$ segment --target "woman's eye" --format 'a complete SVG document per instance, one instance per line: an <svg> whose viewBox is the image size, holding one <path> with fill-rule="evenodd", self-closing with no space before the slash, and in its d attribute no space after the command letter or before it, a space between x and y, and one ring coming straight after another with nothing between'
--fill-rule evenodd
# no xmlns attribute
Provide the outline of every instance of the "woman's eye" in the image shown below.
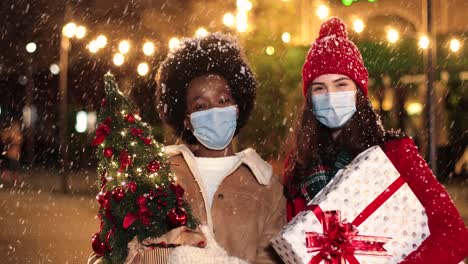
<svg viewBox="0 0 468 264"><path fill-rule="evenodd" d="M322 86L315 86L315 88L314 86L312 90L315 92L320 91L324 89Z"/></svg>
<svg viewBox="0 0 468 264"><path fill-rule="evenodd" d="M230 102L230 99L228 98L222 98L218 101L222 104L229 102Z"/></svg>
<svg viewBox="0 0 468 264"><path fill-rule="evenodd" d="M205 108L205 105L203 104L199 104L195 105L194 109L196 110L200 110Z"/></svg>
<svg viewBox="0 0 468 264"><path fill-rule="evenodd" d="M344 87L348 85L347 83L341 83L337 85L340 87Z"/></svg>

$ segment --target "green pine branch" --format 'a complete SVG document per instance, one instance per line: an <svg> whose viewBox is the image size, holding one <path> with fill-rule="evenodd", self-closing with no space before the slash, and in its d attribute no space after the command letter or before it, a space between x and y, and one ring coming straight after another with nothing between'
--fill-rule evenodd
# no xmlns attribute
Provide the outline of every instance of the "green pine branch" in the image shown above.
<svg viewBox="0 0 468 264"><path fill-rule="evenodd" d="M100 123L93 144L97 146L96 154L99 160L98 169L98 174L101 179L98 183L100 191L97 198L101 206L98 214L101 221L101 230L99 234L101 245L106 246L103 255L103 263L122 263L127 255L127 243L137 236L140 241L150 237L160 237L175 227L168 222L167 217L170 210L177 207L184 209L187 214L187 226L195 229L196 222L187 203L179 198L171 187L173 180L163 145L152 138L151 127L142 121L134 104L119 90L114 76L109 73L104 76L106 96L98 118ZM126 230L123 225L125 217L131 214L137 214L142 210L138 204L139 199L145 199L144 207L151 213L146 217L138 217Z"/></svg>

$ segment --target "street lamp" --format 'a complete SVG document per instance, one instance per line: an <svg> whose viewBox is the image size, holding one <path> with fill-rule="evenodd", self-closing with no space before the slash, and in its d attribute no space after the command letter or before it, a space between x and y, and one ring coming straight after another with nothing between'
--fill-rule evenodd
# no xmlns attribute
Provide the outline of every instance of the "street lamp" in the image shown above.
<svg viewBox="0 0 468 264"><path fill-rule="evenodd" d="M55 75L59 74L60 70L60 68L56 63L52 63L54 64L51 64L49 68L51 73L54 75Z"/></svg>
<svg viewBox="0 0 468 264"><path fill-rule="evenodd" d="M63 27L62 32L66 37L70 38L74 37L75 34L77 29L77 25L75 23L71 22L70 22Z"/></svg>
<svg viewBox="0 0 468 264"><path fill-rule="evenodd" d="M27 44L26 47L26 51L29 53L34 53L36 51L37 47L37 45L33 42L31 42Z"/></svg>

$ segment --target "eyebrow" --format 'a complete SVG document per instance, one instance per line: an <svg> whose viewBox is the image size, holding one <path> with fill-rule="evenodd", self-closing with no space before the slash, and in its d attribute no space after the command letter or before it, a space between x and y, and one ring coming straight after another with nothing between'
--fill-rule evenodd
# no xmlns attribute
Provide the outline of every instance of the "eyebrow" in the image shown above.
<svg viewBox="0 0 468 264"><path fill-rule="evenodd" d="M350 80L350 79L346 77L343 77L339 78L335 80L333 80L333 84L334 83L345 80ZM311 85L323 85L326 83L322 82L312 82Z"/></svg>
<svg viewBox="0 0 468 264"><path fill-rule="evenodd" d="M350 78L346 77L343 77L339 78L333 81L334 83L344 80L350 80Z"/></svg>
<svg viewBox="0 0 468 264"><path fill-rule="evenodd" d="M200 99L205 99L203 95L199 95L197 96L192 100L195 101L196 101Z"/></svg>

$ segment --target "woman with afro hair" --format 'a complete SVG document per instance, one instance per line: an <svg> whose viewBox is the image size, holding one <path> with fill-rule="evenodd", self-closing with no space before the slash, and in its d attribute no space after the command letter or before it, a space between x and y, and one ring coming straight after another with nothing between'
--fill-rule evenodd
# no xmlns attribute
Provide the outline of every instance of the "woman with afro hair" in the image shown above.
<svg viewBox="0 0 468 264"><path fill-rule="evenodd" d="M344 168L360 153L373 146L379 145L424 207L428 218L429 236L399 263L416 264L422 263L447 264L458 263L468 255L468 231L447 192L434 176L427 164L420 155L412 139L399 132L385 130L381 124L379 116L375 113L368 96L368 73L359 50L348 38L345 25L339 18L330 18L321 25L319 36L310 49L302 70L304 106L294 132L289 157L285 167L286 193L288 197L287 216L289 220L305 208L307 203L311 201L334 177L338 177L337 171Z"/></svg>
<svg viewBox="0 0 468 264"><path fill-rule="evenodd" d="M253 263L276 263L276 256L270 245L270 240L285 223L284 202L280 180L272 175L272 167L250 148L237 153L233 150L232 140L246 123L253 109L256 90L256 82L249 67L241 55L238 42L231 37L217 32L206 36L182 40L179 46L170 52L162 63L158 72L156 97L158 110L163 120L185 144L168 146L166 150L173 173L178 182L184 189L193 214L203 225L202 229L207 237L213 236L215 240L208 239L208 247L203 249L184 246L175 249L169 259L169 263L180 263L186 261L193 263L241 263L245 261ZM226 257L222 261L219 256Z"/></svg>

